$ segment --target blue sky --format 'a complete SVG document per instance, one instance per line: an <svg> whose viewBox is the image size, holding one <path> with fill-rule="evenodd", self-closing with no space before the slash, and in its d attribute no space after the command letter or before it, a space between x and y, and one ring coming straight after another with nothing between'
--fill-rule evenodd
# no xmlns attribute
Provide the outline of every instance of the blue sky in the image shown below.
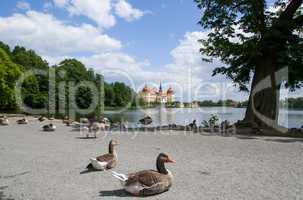
<svg viewBox="0 0 303 200"><path fill-rule="evenodd" d="M135 20L131 22L127 22L121 18L117 18L117 23L118 24L104 31L109 35L120 40L125 45L123 50L139 58L146 58L150 60L156 70L167 63L172 62L172 58L168 55L171 50L178 45L178 41L183 37L185 33L195 31L201 29L197 23L199 20L199 11L193 1L177 0L161 0L153 1L129 0L128 2L134 7L143 11L146 12L140 20ZM72 24L77 25L84 23L93 24L91 25L97 26L96 22L83 16L70 17L69 12L64 9L56 7L54 2L45 0L44 1L30 0L23 1L17 0L4 0L0 8L0 15L3 17L8 17L14 13L25 13L29 10L25 8L17 8L18 3L22 2L30 4L30 9L40 12L49 13L63 21L67 21ZM45 12L45 3L52 3L52 7Z"/></svg>
<svg viewBox="0 0 303 200"><path fill-rule="evenodd" d="M178 100L188 101L200 99L213 99L230 98L242 100L247 98L247 94L241 93L223 76L211 77L211 73L214 68L223 65L217 61L211 64L202 62L199 52L200 45L196 40L207 37L207 31L203 30L197 23L201 14L192 0L57 0L2 0L0 10L0 39L12 47L18 44L34 50L51 64L55 64L66 58L77 58L86 65L105 75L108 80L117 80L124 81L138 91L146 84L157 87L161 80L165 88L173 85Z"/></svg>

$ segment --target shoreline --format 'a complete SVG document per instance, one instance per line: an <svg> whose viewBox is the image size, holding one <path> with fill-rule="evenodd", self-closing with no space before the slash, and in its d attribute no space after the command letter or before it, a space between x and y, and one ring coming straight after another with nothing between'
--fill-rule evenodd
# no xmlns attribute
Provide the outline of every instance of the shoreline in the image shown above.
<svg viewBox="0 0 303 200"><path fill-rule="evenodd" d="M218 127L214 128L207 128L200 126L196 128L192 128L187 125L169 124L171 125L151 126L135 126L137 127L131 126L127 128L120 125L112 128L107 131L116 132L118 131L123 132L146 132L169 131L173 131L181 133L179 134L185 133L184 134L192 132L194 134L205 134L223 136L235 136L239 135L250 136L261 136L278 137L303 138L303 128L289 128L287 133L282 133L272 129L262 129L247 127L242 127L244 128L237 127L233 124L227 129L222 129ZM14 125L18 119L25 118L32 122L38 121L38 115L12 114L7 116ZM62 123L62 119L56 118L51 120L47 118L46 122L51 123L53 122ZM2 115L0 112L0 116Z"/></svg>

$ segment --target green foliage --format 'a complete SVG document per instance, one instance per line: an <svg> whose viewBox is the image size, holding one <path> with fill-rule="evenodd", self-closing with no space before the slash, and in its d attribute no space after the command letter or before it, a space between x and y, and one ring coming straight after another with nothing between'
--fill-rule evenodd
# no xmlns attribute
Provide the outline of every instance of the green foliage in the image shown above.
<svg viewBox="0 0 303 200"><path fill-rule="evenodd" d="M5 51L7 55L11 58L12 58L11 51L10 52L10 47L6 44L0 41L0 48Z"/></svg>
<svg viewBox="0 0 303 200"><path fill-rule="evenodd" d="M88 81L90 76L92 76L88 74L92 71L88 72L85 66L79 61L75 59L64 59L57 67L56 65L56 70L59 72L64 72L64 77L60 80L70 81L74 81L77 83L81 81ZM95 79L90 79L93 80Z"/></svg>
<svg viewBox="0 0 303 200"><path fill-rule="evenodd" d="M103 84L103 79L102 75L96 74L93 69L87 69L86 66L76 59L65 59L56 66L51 67L56 71L56 110L63 103L58 94L59 90L58 83L65 83L65 93L66 113L68 112L69 84L71 82L76 85L81 82L86 81L95 84L100 92L104 90L101 89L104 85L105 98L104 100L105 106L116 107L120 107L128 105L133 101L132 96L136 94L134 91L123 83L114 83L110 84L106 83ZM0 110L17 110L14 91L15 83L21 74L30 70L47 70L51 69L46 61L45 61L32 50L28 50L23 47L16 46L11 53L9 46L1 42L0 43ZM32 108L47 108L48 104L48 91L49 83L48 76L34 75L36 76L30 76L25 79L22 86L22 101L28 106ZM88 87L80 86L76 92L76 103L79 108L84 109L89 107L93 99L93 92ZM99 97L97 107L94 113L90 114L99 116L101 113L102 99Z"/></svg>
<svg viewBox="0 0 303 200"><path fill-rule="evenodd" d="M199 101L198 103L200 107L214 107L218 106L223 107L221 106L230 107L241 107L246 105L247 107L247 102L239 102L229 99L225 100L220 100L216 102L211 100Z"/></svg>
<svg viewBox="0 0 303 200"><path fill-rule="evenodd" d="M18 64L24 68L24 70L41 69L47 69L49 68L48 63L44 60L32 50L26 50L24 47L16 46L12 52L12 60L17 64Z"/></svg>
<svg viewBox="0 0 303 200"><path fill-rule="evenodd" d="M267 58L270 58L274 63L276 71L283 67L289 67L289 78L286 82L286 86L294 89L301 86L303 75L303 46L303 40L302 35L298 34L302 31L303 22L303 18L301 10L302 0L291 0L289 4L282 0L276 1L276 6L281 6L281 9L274 13L266 10L268 6L266 0L229 0L225 1L221 0L195 0L202 13L200 23L203 28L211 30L207 39L200 40L202 44L201 52L205 60L212 61L212 59L219 59L226 65L223 67L219 67L214 70L213 75L220 74L224 74L242 89L248 91L248 84L256 67Z"/></svg>
<svg viewBox="0 0 303 200"><path fill-rule="evenodd" d="M115 93L113 88L112 85L108 84L105 84L104 88L105 92L105 105L109 107L113 107L116 106L115 97Z"/></svg>
<svg viewBox="0 0 303 200"><path fill-rule="evenodd" d="M25 104L30 107L40 109L46 107L48 98L48 76L43 76L37 75L35 76L31 76L27 78L24 82L22 86L22 96ZM17 64L18 64L23 72L26 72L30 70L48 70L49 68L48 63L44 60L32 50L26 50L24 47L16 46L13 50L11 54L12 56L12 60Z"/></svg>
<svg viewBox="0 0 303 200"><path fill-rule="evenodd" d="M292 109L303 109L303 97L298 97L300 98L290 98L286 99L281 102L281 106L284 107Z"/></svg>
<svg viewBox="0 0 303 200"><path fill-rule="evenodd" d="M17 110L16 104L16 100L14 91L15 87L15 84L17 80L21 74L21 71L18 65L14 64L11 60L9 56L6 52L6 51L1 48L0 49L0 100L0 110Z"/></svg>
<svg viewBox="0 0 303 200"><path fill-rule="evenodd" d="M92 100L92 96L93 96L92 92L89 88L85 87L79 87L79 88L76 93L76 102L80 109L85 109L89 108L90 104L91 106Z"/></svg>

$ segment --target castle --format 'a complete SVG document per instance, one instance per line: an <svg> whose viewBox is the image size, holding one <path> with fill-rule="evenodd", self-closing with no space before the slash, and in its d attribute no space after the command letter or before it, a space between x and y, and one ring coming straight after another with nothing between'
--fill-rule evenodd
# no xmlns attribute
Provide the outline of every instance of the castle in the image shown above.
<svg viewBox="0 0 303 200"><path fill-rule="evenodd" d="M159 89L148 87L146 84L145 86L139 94L140 98L142 98L145 103L158 103L162 104L171 103L174 101L174 92L172 88L170 86L169 88L165 93L162 88L162 84L160 83Z"/></svg>

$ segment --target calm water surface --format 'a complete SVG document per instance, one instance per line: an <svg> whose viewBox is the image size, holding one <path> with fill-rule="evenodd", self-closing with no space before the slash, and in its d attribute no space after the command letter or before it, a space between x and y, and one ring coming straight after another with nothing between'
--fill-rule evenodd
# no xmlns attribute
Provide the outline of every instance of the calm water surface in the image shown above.
<svg viewBox="0 0 303 200"><path fill-rule="evenodd" d="M217 115L220 121L227 120L231 122L235 122L244 118L246 108L215 107L191 108L158 108L147 109L141 110L129 110L120 112L118 111L107 111L105 115L114 121L126 121L130 123L130 125L136 125L140 119L147 115L151 116L153 120L152 126L161 125L175 124L186 125L190 123L195 119L197 120L197 124L201 124L202 120L208 120L211 116L213 114ZM281 109L279 117L279 124L290 128L297 127L301 127L303 124L303 110L293 110Z"/></svg>

